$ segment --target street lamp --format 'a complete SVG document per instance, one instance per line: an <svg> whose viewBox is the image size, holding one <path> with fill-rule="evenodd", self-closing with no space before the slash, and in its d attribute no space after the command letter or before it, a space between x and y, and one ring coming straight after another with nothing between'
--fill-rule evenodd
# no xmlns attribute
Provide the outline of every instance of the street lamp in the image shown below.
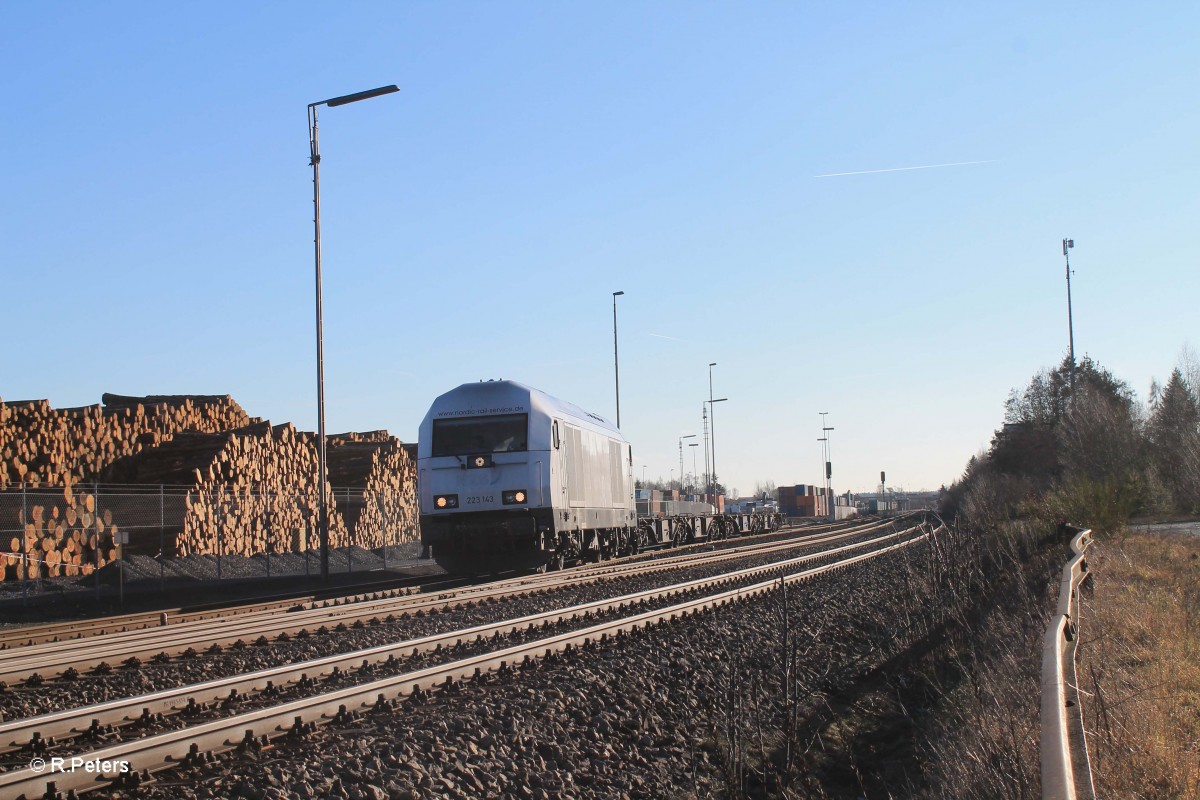
<svg viewBox="0 0 1200 800"><path fill-rule="evenodd" d="M706 490L711 494L712 483L715 483L715 419L711 418L712 412L711 404L713 400L712 367L716 366L718 362L710 362L708 365L710 396L708 401L710 405L708 410L710 415L709 424L709 435L711 438L712 467L709 471L707 451L708 447L706 439L706 469L709 473L710 479Z"/></svg>
<svg viewBox="0 0 1200 800"><path fill-rule="evenodd" d="M711 457L712 461L712 468L710 474L711 493L715 493L715 487L717 483L718 476L716 471L715 450L715 415L713 405L718 402L725 402L729 398L721 398L708 400L708 411L712 449Z"/></svg>
<svg viewBox="0 0 1200 800"><path fill-rule="evenodd" d="M679 437L680 476L681 486L682 490L682 483L684 472L683 456L682 443L685 439L696 438L696 434L692 434Z"/></svg>
<svg viewBox="0 0 1200 800"><path fill-rule="evenodd" d="M318 128L317 107L324 105L331 108L399 91L395 84L308 104L308 117L310 140L310 165L313 170L314 238L316 311L318 432L318 531L321 554L320 567L322 580L329 580L329 526L326 490L327 467L324 410L322 289L319 175L320 158L318 143Z"/></svg>
<svg viewBox="0 0 1200 800"><path fill-rule="evenodd" d="M1070 373L1070 387L1073 396L1075 385L1075 359L1073 341L1073 323L1070 280L1071 272L1069 264L1069 249L1073 249L1074 244L1073 239L1064 238L1062 241L1063 247L1063 253L1066 263L1066 276L1068 300L1069 341L1071 366Z"/></svg>
<svg viewBox="0 0 1200 800"><path fill-rule="evenodd" d="M616 421L618 429L620 428L619 382L619 369L618 350L617 327L617 302L616 297L624 295L623 291L613 292L613 310L614 332L614 365L616 397Z"/></svg>
<svg viewBox="0 0 1200 800"><path fill-rule="evenodd" d="M696 465L696 450L693 450L693 476L695 480L697 470ZM699 448L699 443L690 443L688 448Z"/></svg>

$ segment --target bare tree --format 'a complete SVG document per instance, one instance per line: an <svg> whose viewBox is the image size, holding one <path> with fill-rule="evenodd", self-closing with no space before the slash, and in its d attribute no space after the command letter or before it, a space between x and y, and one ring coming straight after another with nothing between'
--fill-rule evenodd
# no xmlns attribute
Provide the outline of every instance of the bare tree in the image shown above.
<svg viewBox="0 0 1200 800"><path fill-rule="evenodd" d="M754 492L754 496L759 499L774 499L776 496L776 491L777 487L775 481L769 479L756 482Z"/></svg>

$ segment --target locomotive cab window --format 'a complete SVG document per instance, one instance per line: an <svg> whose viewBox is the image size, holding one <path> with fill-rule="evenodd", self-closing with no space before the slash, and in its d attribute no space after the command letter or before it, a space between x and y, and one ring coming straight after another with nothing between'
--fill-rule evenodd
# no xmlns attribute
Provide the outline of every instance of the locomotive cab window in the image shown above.
<svg viewBox="0 0 1200 800"><path fill-rule="evenodd" d="M560 449L560 445L559 430L558 421L554 420L552 425L553 445L554 449Z"/></svg>
<svg viewBox="0 0 1200 800"><path fill-rule="evenodd" d="M527 450L528 414L511 414L471 418L433 420L432 457L507 452L523 452Z"/></svg>

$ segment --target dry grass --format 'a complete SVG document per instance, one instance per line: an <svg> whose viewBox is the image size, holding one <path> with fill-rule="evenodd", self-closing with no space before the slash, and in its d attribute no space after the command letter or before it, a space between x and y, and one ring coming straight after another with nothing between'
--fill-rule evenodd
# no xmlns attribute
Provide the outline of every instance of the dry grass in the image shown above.
<svg viewBox="0 0 1200 800"><path fill-rule="evenodd" d="M1093 571L1094 595L1084 597L1079 673L1091 759L1098 796L1120 798L1200 798L1200 536L1132 533L1120 539L1101 542L1089 562Z"/></svg>

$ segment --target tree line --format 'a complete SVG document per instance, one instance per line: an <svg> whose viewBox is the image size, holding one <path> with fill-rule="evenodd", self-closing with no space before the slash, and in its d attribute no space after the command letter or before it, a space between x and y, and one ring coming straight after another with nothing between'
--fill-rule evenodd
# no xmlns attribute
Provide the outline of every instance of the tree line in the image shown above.
<svg viewBox="0 0 1200 800"><path fill-rule="evenodd" d="M1013 390L1005 404L1004 424L994 434L988 450L970 458L962 478L942 491L941 510L980 528L1028 514L1111 531L1134 515L1193 516L1200 512L1200 363L1187 347L1165 385L1152 382L1147 403L1140 403L1131 387L1086 355L1075 368L1073 381L1070 360L1036 374L1022 390Z"/></svg>

